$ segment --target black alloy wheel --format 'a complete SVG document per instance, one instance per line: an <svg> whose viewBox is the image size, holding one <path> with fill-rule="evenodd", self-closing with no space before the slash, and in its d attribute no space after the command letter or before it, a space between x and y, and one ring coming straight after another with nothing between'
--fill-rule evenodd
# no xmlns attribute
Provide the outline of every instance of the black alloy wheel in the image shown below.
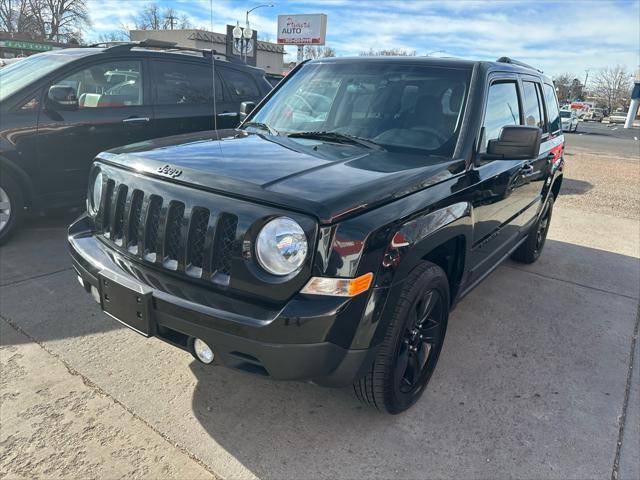
<svg viewBox="0 0 640 480"><path fill-rule="evenodd" d="M385 337L368 372L361 378L354 382L354 391L359 400L368 405L391 414L398 414L410 408L422 395L435 369L445 338L450 303L448 279L444 271L438 266L429 262L424 262L415 267L403 282L390 319L385 323L386 327Z"/></svg>
<svg viewBox="0 0 640 480"><path fill-rule="evenodd" d="M414 303L410 311L410 316L405 328L404 335L400 344L396 360L396 381L399 394L414 395L425 386L434 370L439 352L438 348L442 345L442 339L445 333L445 323L443 315L444 308L441 295L435 290L428 290L424 296Z"/></svg>
<svg viewBox="0 0 640 480"><path fill-rule="evenodd" d="M540 256L545 244L552 216L554 203L554 195L550 193L543 207L538 219L531 229L525 240L512 255L512 259L519 262L529 264L535 262Z"/></svg>

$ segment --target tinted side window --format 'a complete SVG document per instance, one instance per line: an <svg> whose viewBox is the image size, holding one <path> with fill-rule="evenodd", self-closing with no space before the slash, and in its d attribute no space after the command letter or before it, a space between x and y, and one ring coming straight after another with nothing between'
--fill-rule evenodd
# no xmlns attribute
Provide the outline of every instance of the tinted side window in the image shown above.
<svg viewBox="0 0 640 480"><path fill-rule="evenodd" d="M547 113L547 118L550 132L555 132L561 130L561 124L555 90L552 86L548 84L544 84L544 91L545 101Z"/></svg>
<svg viewBox="0 0 640 480"><path fill-rule="evenodd" d="M143 99L143 86L140 61L118 61L94 65L74 73L54 83L69 86L75 89L80 108L120 107L142 105Z"/></svg>
<svg viewBox="0 0 640 480"><path fill-rule="evenodd" d="M498 139L501 131L502 127L509 125L520 125L520 111L518 99L517 85L515 81L504 82L495 83L490 86L485 114L484 127L485 128L484 139L481 152L486 152L486 148L488 141Z"/></svg>
<svg viewBox="0 0 640 480"><path fill-rule="evenodd" d="M525 81L523 82L524 96L524 110L525 126L536 126L544 130L543 117L536 87L536 83Z"/></svg>
<svg viewBox="0 0 640 480"><path fill-rule="evenodd" d="M156 101L158 105L187 104L211 104L213 100L213 75L212 69L205 65L199 65L194 63L170 62L155 62L153 66L154 72L154 82L156 86L157 97Z"/></svg>
<svg viewBox="0 0 640 480"><path fill-rule="evenodd" d="M230 69L220 69L224 81L232 95L237 98L246 99L256 99L260 97L260 94L254 81L250 75Z"/></svg>

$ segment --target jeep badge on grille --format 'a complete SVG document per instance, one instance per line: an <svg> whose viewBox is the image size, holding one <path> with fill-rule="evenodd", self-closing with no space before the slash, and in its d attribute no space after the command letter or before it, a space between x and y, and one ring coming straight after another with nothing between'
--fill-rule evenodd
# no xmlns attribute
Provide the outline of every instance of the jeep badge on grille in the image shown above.
<svg viewBox="0 0 640 480"><path fill-rule="evenodd" d="M174 178L178 177L182 174L182 170L175 168L168 164L165 165L157 169L157 172L163 175L170 176L168 177Z"/></svg>

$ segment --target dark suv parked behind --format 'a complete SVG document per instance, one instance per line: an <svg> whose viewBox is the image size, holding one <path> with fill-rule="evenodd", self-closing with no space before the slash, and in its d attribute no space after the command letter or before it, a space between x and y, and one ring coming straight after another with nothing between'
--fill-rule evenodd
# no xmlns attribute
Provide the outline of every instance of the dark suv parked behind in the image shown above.
<svg viewBox="0 0 640 480"><path fill-rule="evenodd" d="M564 142L553 83L537 70L506 58L491 63L450 59L362 57L318 60L302 64L276 87L237 130L220 132L220 141L209 133L167 138L98 155L90 176L88 212L70 227L68 239L74 267L82 285L108 314L145 336L155 336L189 351L205 364L217 360L227 366L280 379L310 380L331 387L353 384L357 395L366 403L395 414L406 409L419 398L432 375L444 341L450 309L509 255L522 262L535 262L542 250L562 180Z"/></svg>
<svg viewBox="0 0 640 480"><path fill-rule="evenodd" d="M214 129L212 52L179 49L166 42L145 41L100 48L84 48L59 50L32 56L0 70L0 243L6 240L16 225L23 207L39 208L76 205L84 201L91 162L97 153L119 146L163 136ZM215 63L217 128L232 128L238 124L240 105L242 101L258 102L271 88L262 70L217 59Z"/></svg>

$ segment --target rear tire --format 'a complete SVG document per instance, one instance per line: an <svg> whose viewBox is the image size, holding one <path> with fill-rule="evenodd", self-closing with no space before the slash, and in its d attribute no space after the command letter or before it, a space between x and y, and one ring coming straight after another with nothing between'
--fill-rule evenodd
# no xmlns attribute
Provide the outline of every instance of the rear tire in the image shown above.
<svg viewBox="0 0 640 480"><path fill-rule="evenodd" d="M359 400L365 404L391 414L398 414L408 409L420 398L434 371L444 342L449 312L449 286L445 272L438 266L428 261L416 266L405 281L384 339L368 373L354 383L354 391Z"/></svg>
<svg viewBox="0 0 640 480"><path fill-rule="evenodd" d="M0 246L7 242L17 229L23 214L24 206L23 196L18 184L11 176L4 172L0 173Z"/></svg>
<svg viewBox="0 0 640 480"><path fill-rule="evenodd" d="M521 263L529 264L533 263L539 258L545 243L552 216L554 201L554 196L550 193L548 198L543 207L543 211L538 219L531 229L523 244L512 254L512 259Z"/></svg>

